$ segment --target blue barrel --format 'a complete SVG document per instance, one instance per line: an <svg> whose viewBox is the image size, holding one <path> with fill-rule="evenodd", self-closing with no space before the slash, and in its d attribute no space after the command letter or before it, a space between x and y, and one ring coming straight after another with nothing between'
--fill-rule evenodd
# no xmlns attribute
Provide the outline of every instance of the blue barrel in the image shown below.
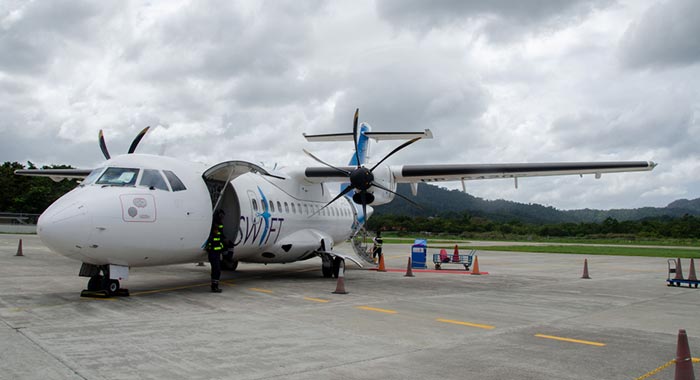
<svg viewBox="0 0 700 380"><path fill-rule="evenodd" d="M411 249L412 269L427 269L426 261L427 253L427 240L421 239L416 239Z"/></svg>

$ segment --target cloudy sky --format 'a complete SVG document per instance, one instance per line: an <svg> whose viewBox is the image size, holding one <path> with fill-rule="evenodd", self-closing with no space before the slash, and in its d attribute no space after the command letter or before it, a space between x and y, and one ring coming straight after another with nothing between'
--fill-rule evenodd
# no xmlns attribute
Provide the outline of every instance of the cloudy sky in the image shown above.
<svg viewBox="0 0 700 380"><path fill-rule="evenodd" d="M307 143L301 133L351 132L354 109L360 107L360 120L370 123L375 131L432 130L436 138L419 142L391 158L389 164L652 160L661 164L652 172L615 175L521 179L518 191L510 180L469 181L468 192L481 197L540 203L564 209L663 206L678 198L700 198L700 0L531 0L469 1L465 0L309 1L21 1L0 1L0 161L69 164L88 169L103 161L97 142L98 131L103 128L111 153L125 152L136 133L145 126L153 126L137 151L167 155L212 164L232 158L288 166L318 166L300 151L305 147L329 162L346 164L351 152L351 143ZM375 156L390 151L398 142L385 142L372 146Z"/></svg>

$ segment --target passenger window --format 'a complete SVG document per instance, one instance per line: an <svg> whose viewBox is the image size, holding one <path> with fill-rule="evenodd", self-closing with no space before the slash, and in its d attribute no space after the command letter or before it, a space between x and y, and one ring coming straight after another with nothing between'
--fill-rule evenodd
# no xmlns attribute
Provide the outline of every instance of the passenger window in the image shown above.
<svg viewBox="0 0 700 380"><path fill-rule="evenodd" d="M122 186L134 186L140 169L130 168L123 168L113 167L107 169L96 183L101 185Z"/></svg>
<svg viewBox="0 0 700 380"><path fill-rule="evenodd" d="M296 211L295 204L293 203L291 203L291 207L292 213L296 213Z"/></svg>
<svg viewBox="0 0 700 380"><path fill-rule="evenodd" d="M278 200L277 202L277 210L278 208L279 212L282 212L283 210L280 202Z"/></svg>
<svg viewBox="0 0 700 380"><path fill-rule="evenodd" d="M144 169L143 174L140 181L139 186L147 187L151 189L157 189L162 190L169 191L166 183L162 176L158 170L148 169Z"/></svg>
<svg viewBox="0 0 700 380"><path fill-rule="evenodd" d="M269 202L268 200L270 209L271 212L275 212L275 209L274 202L270 200Z"/></svg>
<svg viewBox="0 0 700 380"><path fill-rule="evenodd" d="M302 214L302 207L300 203L297 203L297 207L299 211L299 214Z"/></svg>
<svg viewBox="0 0 700 380"><path fill-rule="evenodd" d="M258 210L258 206L257 201L256 199L252 199L252 203L253 211L257 212Z"/></svg>
<svg viewBox="0 0 700 380"><path fill-rule="evenodd" d="M165 175L168 181L169 182L173 192L182 191L186 190L186 188L182 181L180 180L174 172L167 170L162 171Z"/></svg>
<svg viewBox="0 0 700 380"><path fill-rule="evenodd" d="M307 204L305 204L303 205L305 214L309 215L309 209Z"/></svg>
<svg viewBox="0 0 700 380"><path fill-rule="evenodd" d="M285 201L284 204L285 213L289 213L290 211L288 205L287 201L286 203Z"/></svg>

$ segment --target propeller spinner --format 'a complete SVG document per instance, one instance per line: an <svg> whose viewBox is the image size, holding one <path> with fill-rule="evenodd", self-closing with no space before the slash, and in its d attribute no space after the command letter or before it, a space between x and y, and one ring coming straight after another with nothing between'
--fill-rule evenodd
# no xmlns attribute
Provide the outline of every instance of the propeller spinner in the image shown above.
<svg viewBox="0 0 700 380"><path fill-rule="evenodd" d="M350 171L345 170L326 163L309 152L304 150L305 153L318 162L324 165L334 169L344 174L349 178L350 184L338 195L320 209L317 213L324 209L343 196L354 190L353 201L358 204L362 205L364 219L366 219L366 206L374 201L375 197L368 190L373 186L393 194L402 198L414 205L420 208L422 207L408 198L380 184L374 180L373 171L383 162L391 156L406 147L421 139L421 137L417 137L407 141L393 150L378 162L371 168L368 168L360 164L360 156L358 146L358 129L359 107L355 113L353 121L353 139L357 166L354 170Z"/></svg>

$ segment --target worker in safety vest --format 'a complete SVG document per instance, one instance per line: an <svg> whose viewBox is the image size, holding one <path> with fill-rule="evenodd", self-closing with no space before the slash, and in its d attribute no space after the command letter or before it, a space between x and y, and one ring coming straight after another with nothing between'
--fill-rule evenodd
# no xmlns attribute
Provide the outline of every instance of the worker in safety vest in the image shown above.
<svg viewBox="0 0 700 380"><path fill-rule="evenodd" d="M375 239L374 237L373 240L373 245L372 254L375 261L376 262L381 255L382 253L382 249L383 241L381 237L381 231L377 230Z"/></svg>
<svg viewBox="0 0 700 380"><path fill-rule="evenodd" d="M211 268L211 292L220 293L223 291L219 288L219 283L221 272L221 255L225 250L223 230L224 226L221 222L221 216L217 213L214 218L214 221L210 235L206 245L206 249Z"/></svg>

